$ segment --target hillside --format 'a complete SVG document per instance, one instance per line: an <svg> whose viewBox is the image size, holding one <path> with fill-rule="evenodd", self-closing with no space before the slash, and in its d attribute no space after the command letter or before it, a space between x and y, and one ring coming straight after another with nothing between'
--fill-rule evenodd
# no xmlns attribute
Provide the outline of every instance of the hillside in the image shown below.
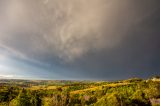
<svg viewBox="0 0 160 106"><path fill-rule="evenodd" d="M46 81L40 80L9 80L1 79L0 82L0 106L151 106L151 105L155 106L159 106L160 104L160 81L158 77L153 77L153 78L146 80L135 78L124 80L110 82L106 81L77 81L53 80L55 81L49 80L44 80Z"/></svg>

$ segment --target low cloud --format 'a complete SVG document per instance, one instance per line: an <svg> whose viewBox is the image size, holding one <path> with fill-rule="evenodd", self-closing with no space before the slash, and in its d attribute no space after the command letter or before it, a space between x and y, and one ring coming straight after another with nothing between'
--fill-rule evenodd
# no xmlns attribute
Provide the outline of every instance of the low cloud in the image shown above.
<svg viewBox="0 0 160 106"><path fill-rule="evenodd" d="M14 78L14 75L0 75L0 78Z"/></svg>

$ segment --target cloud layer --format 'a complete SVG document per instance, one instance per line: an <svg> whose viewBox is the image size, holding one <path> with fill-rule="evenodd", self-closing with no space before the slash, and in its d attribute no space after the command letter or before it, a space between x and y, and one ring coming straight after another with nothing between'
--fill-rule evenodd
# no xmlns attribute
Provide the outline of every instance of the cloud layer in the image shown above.
<svg viewBox="0 0 160 106"><path fill-rule="evenodd" d="M93 72L92 78L99 73L99 77L104 77L107 75L113 74L118 70L121 72L128 70L148 70L148 69L155 70L159 69L159 61L157 53L159 52L157 48L159 44L156 38L159 33L158 29L155 29L160 25L155 22L159 20L158 9L159 11L158 1L149 2L149 0L135 1L130 1L126 0L122 2L118 0L70 0L32 0L17 0L13 1L0 1L0 43L1 53L10 57L14 57L40 65L51 66L58 65L73 73L78 73L89 76L89 73ZM153 69L150 65L153 61L158 65L156 69ZM126 76L135 73L131 71ZM150 66L143 66L144 64L146 64ZM147 73L152 73L148 71L144 71ZM102 70L100 74L98 70ZM156 42L150 41L151 39ZM115 72L111 73L114 69Z"/></svg>
<svg viewBox="0 0 160 106"><path fill-rule="evenodd" d="M38 1L23 1L18 0L7 3L6 2L6 6L2 8L5 15L3 15L4 19L2 18L1 22L3 26L1 33L2 33L0 37L2 43L14 49L14 47L18 51L30 56L36 54L43 55L47 50L51 55L55 55L62 59L66 61L71 61L77 58L81 57L92 49L99 50L106 48L110 48L116 46L123 38L123 30L130 26L123 26L122 24L126 17L120 12L126 9L122 7L128 4L124 3L121 3L117 1L108 1L100 0L102 1L97 0L89 1L84 0L78 1L73 0L67 1L64 0L60 1L56 0L52 1L46 1L42 0L37 2ZM127 25L132 22L133 17L127 17Z"/></svg>

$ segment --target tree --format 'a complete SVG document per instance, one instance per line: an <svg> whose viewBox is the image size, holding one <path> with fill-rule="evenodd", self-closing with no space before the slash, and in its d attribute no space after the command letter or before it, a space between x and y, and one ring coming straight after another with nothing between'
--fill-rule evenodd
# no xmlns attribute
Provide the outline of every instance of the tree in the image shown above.
<svg viewBox="0 0 160 106"><path fill-rule="evenodd" d="M17 100L18 103L16 104L19 106L31 106L30 99L31 99L28 93L27 94L27 90L23 89L22 90L19 94Z"/></svg>
<svg viewBox="0 0 160 106"><path fill-rule="evenodd" d="M41 106L42 105L42 101L39 94L37 93L39 92L33 92L32 96L31 97L31 102L32 106Z"/></svg>

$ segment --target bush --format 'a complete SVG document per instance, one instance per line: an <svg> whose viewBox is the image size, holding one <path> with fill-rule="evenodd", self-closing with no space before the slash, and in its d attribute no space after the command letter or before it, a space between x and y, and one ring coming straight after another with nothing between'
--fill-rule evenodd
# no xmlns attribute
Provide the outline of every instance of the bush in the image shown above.
<svg viewBox="0 0 160 106"><path fill-rule="evenodd" d="M133 94L132 99L131 105L132 104L133 105L146 106L150 106L151 104L149 100L150 99L145 97L145 93L140 90L138 90Z"/></svg>
<svg viewBox="0 0 160 106"><path fill-rule="evenodd" d="M106 95L99 100L95 105L96 106L120 106L121 105L120 102L121 104L120 99L117 94L118 93L114 93Z"/></svg>

